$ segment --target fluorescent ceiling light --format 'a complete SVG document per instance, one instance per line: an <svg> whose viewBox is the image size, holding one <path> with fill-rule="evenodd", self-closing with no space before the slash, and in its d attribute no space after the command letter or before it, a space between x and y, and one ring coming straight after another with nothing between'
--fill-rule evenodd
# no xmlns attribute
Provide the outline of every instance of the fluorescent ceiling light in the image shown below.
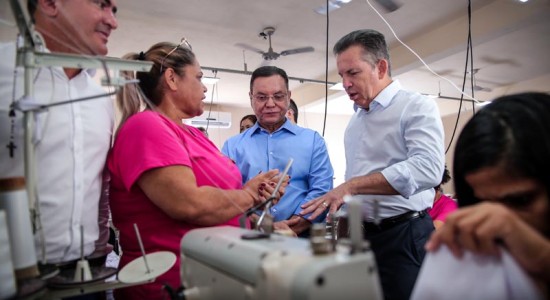
<svg viewBox="0 0 550 300"><path fill-rule="evenodd" d="M439 95L431 94L422 94L424 95L428 97L428 98L435 99L439 98Z"/></svg>
<svg viewBox="0 0 550 300"><path fill-rule="evenodd" d="M345 90L342 83L337 83L333 85L328 89L333 90Z"/></svg>
<svg viewBox="0 0 550 300"><path fill-rule="evenodd" d="M319 14L324 15L328 14L326 13L337 9L341 7L341 5L347 3L351 1L352 0L346 1L336 0L332 0L328 2L328 7L327 5L323 5L313 10Z"/></svg>
<svg viewBox="0 0 550 300"><path fill-rule="evenodd" d="M215 77L202 77L202 83L207 84L212 84L212 85L217 83L219 80L219 78Z"/></svg>
<svg viewBox="0 0 550 300"><path fill-rule="evenodd" d="M491 101L481 101L478 103L476 103L476 106L481 107L485 106L491 103Z"/></svg>

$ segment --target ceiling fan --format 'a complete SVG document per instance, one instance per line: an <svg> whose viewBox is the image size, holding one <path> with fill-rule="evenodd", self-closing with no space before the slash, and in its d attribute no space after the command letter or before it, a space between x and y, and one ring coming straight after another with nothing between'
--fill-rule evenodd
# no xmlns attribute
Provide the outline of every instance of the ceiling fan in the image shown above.
<svg viewBox="0 0 550 300"><path fill-rule="evenodd" d="M473 72L468 71L467 73L471 73L473 84L473 89L474 91L491 92L492 90L492 89L487 87L481 86L477 84L475 76L479 71L480 70L479 68L475 68L474 70L473 68Z"/></svg>
<svg viewBox="0 0 550 300"><path fill-rule="evenodd" d="M268 61L275 60L279 58L279 56L284 56L296 54L309 52L313 52L314 48L310 46L292 49L285 50L278 53L273 50L272 46L271 37L275 31L275 27L265 27L262 32L259 33L259 36L265 38L263 39L268 39L269 43L269 47L267 51L263 51L259 49L249 45L242 43L236 43L235 46L254 52L261 54L264 60Z"/></svg>

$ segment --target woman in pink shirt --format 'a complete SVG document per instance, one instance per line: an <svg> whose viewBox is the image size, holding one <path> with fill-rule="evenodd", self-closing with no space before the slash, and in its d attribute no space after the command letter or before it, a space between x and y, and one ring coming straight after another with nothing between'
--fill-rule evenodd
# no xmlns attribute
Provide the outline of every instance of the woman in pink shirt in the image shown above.
<svg viewBox="0 0 550 300"><path fill-rule="evenodd" d="M124 58L154 62L150 72L124 73L129 79L138 79L140 83L127 85L118 96L117 101L122 113L121 124L108 160L108 167L111 174L110 203L114 225L120 232L120 243L123 253L120 263L121 268L142 254L132 224L137 223L146 252L171 251L177 256L177 262L169 271L159 277L152 283L116 290L116 299L163 299L163 285L167 284L174 288L180 287L180 241L189 230L202 227L223 225L238 226L238 218L247 209L264 200L273 190L273 182L277 180L278 171L274 170L258 175L242 187L240 171L231 160L223 156L212 142L196 128L184 125L182 121L202 114L206 89L201 80L203 74L198 61L184 38L181 44L158 43L145 52L129 54Z"/></svg>
<svg viewBox="0 0 550 300"><path fill-rule="evenodd" d="M437 229L443 225L448 214L458 209L457 208L457 204L455 200L443 194L441 186L446 183L451 179L449 170L445 167L441 183L438 186L434 187L435 191L436 191L432 208L428 210L429 215L432 217L434 226Z"/></svg>

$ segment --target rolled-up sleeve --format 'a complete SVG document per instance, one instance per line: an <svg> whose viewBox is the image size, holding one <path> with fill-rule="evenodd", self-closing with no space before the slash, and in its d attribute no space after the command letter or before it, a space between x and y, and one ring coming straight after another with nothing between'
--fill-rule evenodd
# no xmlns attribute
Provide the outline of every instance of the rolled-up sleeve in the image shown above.
<svg viewBox="0 0 550 300"><path fill-rule="evenodd" d="M432 99L421 98L410 102L403 114L400 125L405 144L407 151L407 159L389 166L382 171L382 174L393 188L404 197L408 198L412 195L424 190L435 187L440 183L444 168L444 131L438 108Z"/></svg>

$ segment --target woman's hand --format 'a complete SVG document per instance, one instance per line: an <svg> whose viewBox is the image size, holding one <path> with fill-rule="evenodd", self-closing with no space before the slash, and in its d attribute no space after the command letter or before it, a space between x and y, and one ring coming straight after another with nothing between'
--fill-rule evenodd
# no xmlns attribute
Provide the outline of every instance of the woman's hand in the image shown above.
<svg viewBox="0 0 550 300"><path fill-rule="evenodd" d="M277 204L284 195L287 187L289 183L290 177L286 175L281 184L278 190L275 194L272 192L274 192L278 182L280 179L280 175L276 175L278 176L273 177L270 182L263 186L263 193L265 200L269 199L273 194L275 198L272 201L273 205Z"/></svg>
<svg viewBox="0 0 550 300"><path fill-rule="evenodd" d="M460 209L448 216L444 225L433 233L426 246L426 250L431 251L437 250L441 244L447 245L456 257L461 257L465 250L488 255L499 255L499 245L504 246L522 267L528 272L540 278L550 279L550 241L544 236L520 218L518 214L501 204L491 203L482 203Z"/></svg>
<svg viewBox="0 0 550 300"><path fill-rule="evenodd" d="M268 195L269 187L273 177L274 178L279 174L278 170L274 169L267 172L261 173L251 179L243 185L243 190L244 190L250 195L251 195L255 202L250 206L256 205L266 200L266 195Z"/></svg>
<svg viewBox="0 0 550 300"><path fill-rule="evenodd" d="M429 251L435 250L442 244L447 245L454 255L458 257L462 256L464 250L467 250L478 253L497 255L498 253L497 241L502 241L505 236L509 235L513 231L518 218L515 214L502 205L490 203L482 203L477 205L463 208L448 216L444 225L440 230L433 233L425 248Z"/></svg>
<svg viewBox="0 0 550 300"><path fill-rule="evenodd" d="M276 186L280 178L279 173L269 179L270 180L266 182L262 182L259 187L258 192L260 202L266 201L273 195ZM285 193L286 187L289 183L290 178L287 174L283 180L279 189L275 195L272 201L273 204L276 204Z"/></svg>

